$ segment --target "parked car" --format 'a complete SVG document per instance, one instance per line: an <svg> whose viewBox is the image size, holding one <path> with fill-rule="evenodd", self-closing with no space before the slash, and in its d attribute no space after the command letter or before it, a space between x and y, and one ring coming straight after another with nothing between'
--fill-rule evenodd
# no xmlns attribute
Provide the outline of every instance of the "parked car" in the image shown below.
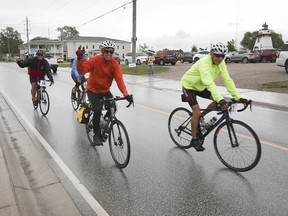
<svg viewBox="0 0 288 216"><path fill-rule="evenodd" d="M263 49L259 50L255 50L260 53L260 61L264 63L269 62L275 62L278 55L278 53L277 49Z"/></svg>
<svg viewBox="0 0 288 216"><path fill-rule="evenodd" d="M168 50L164 49L166 50L157 51L154 57L155 57L155 59L154 63L159 65L163 65L168 64L175 65L178 60L178 59L176 51L172 50Z"/></svg>
<svg viewBox="0 0 288 216"><path fill-rule="evenodd" d="M192 63L193 61L193 55L195 55L191 52L184 52L184 53L180 58L180 62L182 63L187 62Z"/></svg>
<svg viewBox="0 0 288 216"><path fill-rule="evenodd" d="M57 58L57 63L63 63L64 59L63 61L63 58Z"/></svg>
<svg viewBox="0 0 288 216"><path fill-rule="evenodd" d="M210 53L210 51L204 50L205 51L201 51L197 53L193 56L193 62L196 63L197 61ZM224 59L226 63L229 63L231 59L230 55L226 54L225 57L225 59Z"/></svg>
<svg viewBox="0 0 288 216"><path fill-rule="evenodd" d="M143 63L147 63L147 61L148 55L146 53L140 52L138 53L136 53L136 62L134 62L138 65L141 65ZM125 56L125 62L127 65L131 63L132 63L132 52L128 53Z"/></svg>
<svg viewBox="0 0 288 216"><path fill-rule="evenodd" d="M278 58L276 60L276 65L280 66L281 67L285 67L285 70L287 74L288 72L288 43L287 43L283 45L278 55Z"/></svg>
<svg viewBox="0 0 288 216"><path fill-rule="evenodd" d="M204 50L202 51L200 51L196 53L193 57L193 61L194 63L197 62L197 61L210 53L210 51Z"/></svg>
<svg viewBox="0 0 288 216"><path fill-rule="evenodd" d="M121 60L119 54L115 52L114 52L113 57L120 65Z"/></svg>
<svg viewBox="0 0 288 216"><path fill-rule="evenodd" d="M229 53L231 60L231 62L235 62L236 63L241 62L245 63L252 62L259 62L260 60L260 55L257 51L253 50L240 50L242 51L237 51Z"/></svg>

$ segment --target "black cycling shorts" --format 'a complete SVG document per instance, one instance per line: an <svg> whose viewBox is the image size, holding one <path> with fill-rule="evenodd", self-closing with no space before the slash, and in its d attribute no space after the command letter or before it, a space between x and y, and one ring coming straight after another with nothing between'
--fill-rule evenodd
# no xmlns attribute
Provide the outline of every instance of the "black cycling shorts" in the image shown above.
<svg viewBox="0 0 288 216"><path fill-rule="evenodd" d="M211 99L212 101L211 92L206 89L203 90L205 91L199 92L194 90L188 89L184 89L186 88L182 87L182 90L187 99L187 101L191 107L197 104L198 104L196 96L199 96L203 98L210 99Z"/></svg>
<svg viewBox="0 0 288 216"><path fill-rule="evenodd" d="M29 75L30 83L32 84L33 83L37 83L38 80L44 80L44 76L40 78L37 78L33 76Z"/></svg>

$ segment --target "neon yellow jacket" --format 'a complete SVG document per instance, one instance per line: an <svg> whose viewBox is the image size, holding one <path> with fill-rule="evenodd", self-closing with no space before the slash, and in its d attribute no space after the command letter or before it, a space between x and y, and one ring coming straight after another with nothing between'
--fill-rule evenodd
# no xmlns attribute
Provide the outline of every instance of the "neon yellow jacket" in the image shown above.
<svg viewBox="0 0 288 216"><path fill-rule="evenodd" d="M218 66L213 63L212 56L209 54L198 61L184 74L181 80L181 84L184 88L193 90L201 92L206 88L207 90L211 92L212 97L214 101L219 102L224 98L220 93L214 81L219 75L223 79L225 87L230 94L233 98L237 99L241 98L241 97L236 88L234 82L229 75L226 64L223 60Z"/></svg>

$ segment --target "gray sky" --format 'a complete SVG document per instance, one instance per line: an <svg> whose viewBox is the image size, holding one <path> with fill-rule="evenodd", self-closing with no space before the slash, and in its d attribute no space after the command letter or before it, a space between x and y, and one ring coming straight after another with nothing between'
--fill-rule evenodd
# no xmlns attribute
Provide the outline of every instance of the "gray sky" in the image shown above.
<svg viewBox="0 0 288 216"><path fill-rule="evenodd" d="M206 48L210 43L217 42L221 42L225 43L233 39L239 44L243 37L245 32L250 31L258 31L266 21L268 28L282 35L284 41L288 41L287 11L288 5L288 0L278 0L274 1L266 0L204 0L200 1L192 0L137 0L137 45L144 43L155 50L166 48L175 49L182 49L188 52L194 44L199 48ZM25 0L1 1L0 25L0 29L4 29L9 25L22 34L22 40L26 42L25 29L25 20L27 15L29 22L30 39L37 36L48 37L55 40L60 33L55 30L66 25L76 27L81 36L101 36L130 41L132 36L132 5L131 0L96 0L92 1L68 0ZM127 5L114 11L113 10L127 3Z"/></svg>

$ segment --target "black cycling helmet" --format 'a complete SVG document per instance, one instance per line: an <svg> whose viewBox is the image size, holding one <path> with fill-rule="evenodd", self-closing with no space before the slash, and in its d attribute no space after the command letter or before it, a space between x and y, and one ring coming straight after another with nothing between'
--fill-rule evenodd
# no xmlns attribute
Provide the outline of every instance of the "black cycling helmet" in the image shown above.
<svg viewBox="0 0 288 216"><path fill-rule="evenodd" d="M44 55L46 53L41 49L39 49L36 53L36 55Z"/></svg>

